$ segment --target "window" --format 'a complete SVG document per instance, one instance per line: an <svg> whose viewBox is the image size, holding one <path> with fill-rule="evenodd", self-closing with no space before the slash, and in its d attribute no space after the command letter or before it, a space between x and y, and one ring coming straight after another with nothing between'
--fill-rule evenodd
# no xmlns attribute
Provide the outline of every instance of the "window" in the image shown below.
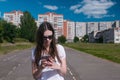
<svg viewBox="0 0 120 80"><path fill-rule="evenodd" d="M116 39L116 41L119 41L119 39Z"/></svg>

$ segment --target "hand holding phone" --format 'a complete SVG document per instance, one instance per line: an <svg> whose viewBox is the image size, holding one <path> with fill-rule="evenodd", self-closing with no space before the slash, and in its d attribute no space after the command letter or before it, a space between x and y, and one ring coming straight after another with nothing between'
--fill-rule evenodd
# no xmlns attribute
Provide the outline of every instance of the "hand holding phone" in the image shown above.
<svg viewBox="0 0 120 80"><path fill-rule="evenodd" d="M42 56L41 59L41 65L45 67L48 66L50 66L50 62L51 64L50 60L51 56L47 55L48 56Z"/></svg>
<svg viewBox="0 0 120 80"><path fill-rule="evenodd" d="M43 56L42 55L41 60L44 59L48 61L50 60L48 59L52 56Z"/></svg>

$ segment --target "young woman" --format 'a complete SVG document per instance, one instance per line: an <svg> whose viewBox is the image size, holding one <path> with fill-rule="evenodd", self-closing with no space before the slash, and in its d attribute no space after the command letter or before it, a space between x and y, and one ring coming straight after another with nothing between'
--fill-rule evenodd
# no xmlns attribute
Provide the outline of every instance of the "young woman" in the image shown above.
<svg viewBox="0 0 120 80"><path fill-rule="evenodd" d="M64 79L63 75L66 74L66 56L65 51L62 45L58 44L56 44L56 42L54 30L52 26L49 22L43 22L39 27L37 31L36 38L36 47L33 51L32 49L32 71L33 77L37 80L64 80Z"/></svg>

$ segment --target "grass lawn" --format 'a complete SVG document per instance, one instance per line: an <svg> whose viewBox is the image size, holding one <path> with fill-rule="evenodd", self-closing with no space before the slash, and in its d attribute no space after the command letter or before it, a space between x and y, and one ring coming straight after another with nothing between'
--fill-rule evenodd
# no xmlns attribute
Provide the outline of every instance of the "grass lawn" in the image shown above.
<svg viewBox="0 0 120 80"><path fill-rule="evenodd" d="M0 43L0 55L9 53L10 52L18 50L23 50L24 49L33 47L35 45L33 43L25 42L18 42L14 44L10 43Z"/></svg>
<svg viewBox="0 0 120 80"><path fill-rule="evenodd" d="M114 62L120 63L120 44L104 44L90 43L83 43L77 42L79 43L68 43L64 44L65 46L73 48L78 50L81 51L94 55L98 57L99 57L110 60Z"/></svg>

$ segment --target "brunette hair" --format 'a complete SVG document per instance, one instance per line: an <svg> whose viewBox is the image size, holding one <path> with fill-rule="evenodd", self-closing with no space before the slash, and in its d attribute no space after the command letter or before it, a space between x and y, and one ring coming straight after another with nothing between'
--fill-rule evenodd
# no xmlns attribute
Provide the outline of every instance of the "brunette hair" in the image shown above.
<svg viewBox="0 0 120 80"><path fill-rule="evenodd" d="M45 50L45 47L43 46L44 40L43 38L44 34L45 31L48 30L52 31L53 35L52 36L52 41L51 41L49 53L51 57L55 59L56 56L58 60L61 64L61 61L59 57L56 45L56 42L54 30L52 26L49 22L43 22L39 27L36 34L36 46L34 55L35 57L35 62L37 66L39 66L39 62L41 58L42 51Z"/></svg>

